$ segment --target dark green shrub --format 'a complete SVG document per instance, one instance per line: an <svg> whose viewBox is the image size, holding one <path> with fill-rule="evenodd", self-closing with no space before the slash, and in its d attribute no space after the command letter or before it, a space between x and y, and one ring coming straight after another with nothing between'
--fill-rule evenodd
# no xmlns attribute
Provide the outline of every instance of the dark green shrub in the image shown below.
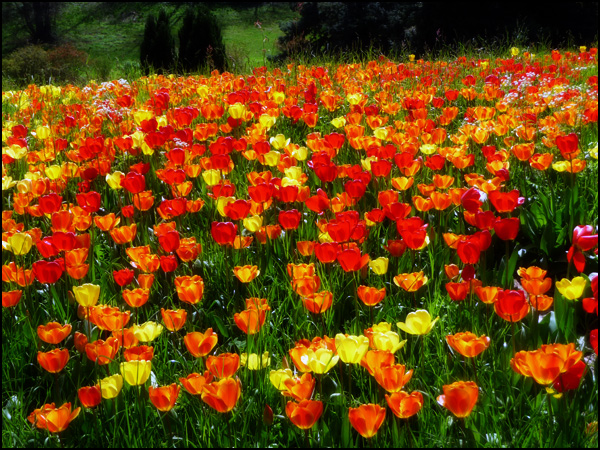
<svg viewBox="0 0 600 450"><path fill-rule="evenodd" d="M226 57L221 28L216 19L206 7L199 5L195 10L189 7L184 16L182 25L179 31L179 54L178 58L179 66L184 72L191 72L200 70L204 68L211 70L217 69L221 71L225 70L226 66Z"/></svg>
<svg viewBox="0 0 600 450"><path fill-rule="evenodd" d="M33 82L43 84L48 83L48 79L51 75L51 62L47 51L40 46L35 45L20 48L13 52L7 57L2 59L2 68L3 78L7 77L11 79L16 83L26 85Z"/></svg>
<svg viewBox="0 0 600 450"><path fill-rule="evenodd" d="M152 15L148 16L144 32L144 38L141 45L140 52L140 62L147 75L151 69L158 73L168 72L174 66L174 42L170 28L169 19L165 11L162 9L157 18Z"/></svg>

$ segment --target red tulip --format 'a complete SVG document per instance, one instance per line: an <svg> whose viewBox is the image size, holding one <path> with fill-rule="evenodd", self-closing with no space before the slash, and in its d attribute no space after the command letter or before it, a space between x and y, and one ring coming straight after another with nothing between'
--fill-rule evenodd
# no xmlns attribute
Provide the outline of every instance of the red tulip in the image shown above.
<svg viewBox="0 0 600 450"><path fill-rule="evenodd" d="M222 245L232 245L234 241L237 234L237 226L231 222L212 222L211 227L211 233L213 238L217 244Z"/></svg>
<svg viewBox="0 0 600 450"><path fill-rule="evenodd" d="M34 262L32 266L32 269L36 279L43 284L53 284L57 282L60 278L64 270L64 260L62 258L52 261L48 261L42 260Z"/></svg>
<svg viewBox="0 0 600 450"><path fill-rule="evenodd" d="M131 171L121 180L121 186L125 189L132 194L138 194L146 189L145 178L143 174Z"/></svg>
<svg viewBox="0 0 600 450"><path fill-rule="evenodd" d="M295 209L290 210L286 211L279 211L278 221L281 226L284 230L294 230L298 228L300 221L302 217L300 212Z"/></svg>
<svg viewBox="0 0 600 450"><path fill-rule="evenodd" d="M507 218L497 220L494 224L494 230L497 236L502 240L513 240L517 237L519 230L520 226L520 222L519 218Z"/></svg>
<svg viewBox="0 0 600 450"><path fill-rule="evenodd" d="M524 318L528 313L530 309L529 303L525 297L524 291L518 290L519 291L511 290L501 290L498 294L498 298L494 304L495 312L506 321L513 322L517 322Z"/></svg>

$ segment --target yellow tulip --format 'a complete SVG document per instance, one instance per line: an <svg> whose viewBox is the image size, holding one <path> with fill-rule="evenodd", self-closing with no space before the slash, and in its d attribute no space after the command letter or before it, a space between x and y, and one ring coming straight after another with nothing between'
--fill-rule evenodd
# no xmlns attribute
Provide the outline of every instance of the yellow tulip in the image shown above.
<svg viewBox="0 0 600 450"><path fill-rule="evenodd" d="M279 162L281 155L282 154L278 152L273 150L269 152L265 154L264 153L264 158L265 164L272 167L277 165Z"/></svg>
<svg viewBox="0 0 600 450"><path fill-rule="evenodd" d="M518 56L520 51L519 48L516 47L512 47L510 51L511 51L511 55L514 56Z"/></svg>
<svg viewBox="0 0 600 450"><path fill-rule="evenodd" d="M134 335L140 342L150 342L157 338L161 334L163 330L163 326L162 325L152 321L148 321L140 325L133 325L131 328Z"/></svg>
<svg viewBox="0 0 600 450"><path fill-rule="evenodd" d="M77 302L84 307L91 307L96 305L98 301L100 292L100 286L93 284L87 283L82 285L73 287L73 293Z"/></svg>
<svg viewBox="0 0 600 450"><path fill-rule="evenodd" d="M382 127L380 127L373 130L373 135L377 138L383 140L387 140L390 134L390 128Z"/></svg>
<svg viewBox="0 0 600 450"><path fill-rule="evenodd" d="M5 176L3 177L2 178L2 190L4 191L9 189L18 184L11 176ZM30 187L31 185L31 181L29 185Z"/></svg>
<svg viewBox="0 0 600 450"><path fill-rule="evenodd" d="M123 377L126 382L132 386L136 386L144 384L148 379L150 375L151 371L151 361L143 360L131 360L133 361L124 362L120 364L120 370Z"/></svg>
<svg viewBox="0 0 600 450"><path fill-rule="evenodd" d="M280 104L284 102L285 98L285 92L275 91L273 93L272 91L272 96L273 100L276 104Z"/></svg>
<svg viewBox="0 0 600 450"><path fill-rule="evenodd" d="M386 257L379 257L379 258L372 260L369 262L369 266L374 273L378 275L382 275L386 274L388 269L389 259Z"/></svg>
<svg viewBox="0 0 600 450"><path fill-rule="evenodd" d="M398 322L397 325L400 329L409 334L418 335L423 335L428 334L439 319L438 317L432 321L429 312L425 310L418 310L408 314L405 322Z"/></svg>
<svg viewBox="0 0 600 450"><path fill-rule="evenodd" d="M120 392L123 386L123 378L121 374L117 374L101 379L98 383L100 386L102 398L107 399L111 399L116 397Z"/></svg>
<svg viewBox="0 0 600 450"><path fill-rule="evenodd" d="M257 370L265 368L270 365L270 357L268 352L264 352L261 356L255 353L251 353L249 356L247 353L242 353L240 357L240 365L247 367L248 370Z"/></svg>
<svg viewBox="0 0 600 450"><path fill-rule="evenodd" d="M410 62L414 62L416 56L414 54L410 54L409 56L409 60Z"/></svg>
<svg viewBox="0 0 600 450"><path fill-rule="evenodd" d="M346 125L346 121L345 117L341 116L342 117L338 117L331 120L331 124L336 128L341 128L345 126Z"/></svg>
<svg viewBox="0 0 600 450"><path fill-rule="evenodd" d="M254 233L259 230L262 226L263 222L263 217L259 215L255 215L253 216L249 216L243 219L243 224L246 229L252 233Z"/></svg>
<svg viewBox="0 0 600 450"><path fill-rule="evenodd" d="M584 290L586 286L586 281L584 277L579 276L569 280L565 278L555 283L556 287L563 296L569 300L576 300L580 298L583 294Z"/></svg>
<svg viewBox="0 0 600 450"><path fill-rule="evenodd" d="M208 186L213 186L219 184L221 180L221 175L219 170L215 169L211 169L203 172L202 171L202 176L205 182Z"/></svg>
<svg viewBox="0 0 600 450"><path fill-rule="evenodd" d="M281 391L285 391L288 389L285 385L285 381L294 377L292 370L288 368L288 369L271 370L269 376L270 381L277 390Z"/></svg>
<svg viewBox="0 0 600 450"><path fill-rule="evenodd" d="M115 172L111 174L107 174L105 178L107 183L111 189L116 190L122 189L121 182L122 178L126 175L124 173L119 171L115 171Z"/></svg>
<svg viewBox="0 0 600 450"><path fill-rule="evenodd" d="M360 103L362 100L362 94L358 93L354 93L356 94L349 94L347 97L348 102L352 105L356 105Z"/></svg>
<svg viewBox="0 0 600 450"><path fill-rule="evenodd" d="M46 126L38 126L36 129L36 137L41 140L47 139L50 135L50 128Z"/></svg>
<svg viewBox="0 0 600 450"><path fill-rule="evenodd" d="M210 91L210 89L209 87L205 85L202 85L197 88L197 94L201 97L199 98L203 98L207 97Z"/></svg>
<svg viewBox="0 0 600 450"><path fill-rule="evenodd" d="M297 181L301 181L304 174L302 167L297 166L293 166L284 170L285 177Z"/></svg>
<svg viewBox="0 0 600 450"><path fill-rule="evenodd" d="M307 147L303 146L300 146L292 151L292 157L293 157L298 161L303 161L307 159L308 155L308 151Z"/></svg>
<svg viewBox="0 0 600 450"><path fill-rule="evenodd" d="M377 350L381 350L388 351L394 353L405 346L407 340L400 341L399 334L390 330L385 332L374 332L372 336L373 344Z"/></svg>
<svg viewBox="0 0 600 450"><path fill-rule="evenodd" d="M567 161L559 161L554 163L553 162L552 167L553 169L558 172L566 172L569 167L569 162Z"/></svg>
<svg viewBox="0 0 600 450"><path fill-rule="evenodd" d="M355 364L359 363L367 352L369 348L369 342L368 338L362 335L358 336L349 336L339 333L335 337L336 350L340 358L344 363Z"/></svg>
<svg viewBox="0 0 600 450"><path fill-rule="evenodd" d="M28 253L31 249L33 242L32 238L29 234L23 233L16 233L8 238L8 242L11 248L10 250L16 255L24 255Z"/></svg>
<svg viewBox="0 0 600 450"><path fill-rule="evenodd" d="M52 165L48 167L47 167L45 171L46 176L51 180L56 180L60 178L62 174L62 167L57 165Z"/></svg>
<svg viewBox="0 0 600 450"><path fill-rule="evenodd" d="M274 137L271 137L269 141L271 146L272 147L276 150L281 150L285 148L286 146L290 144L291 139L287 138L282 134L278 134Z"/></svg>
<svg viewBox="0 0 600 450"><path fill-rule="evenodd" d="M311 370L315 373L319 374L323 374L327 372L336 365L340 358L338 355L334 355L332 350L325 348L320 348L315 351L311 350L312 349L307 350L306 354L308 358L308 365Z"/></svg>
<svg viewBox="0 0 600 450"><path fill-rule="evenodd" d="M431 155L437 152L437 146L432 144L425 144L420 146L420 151L426 155Z"/></svg>
<svg viewBox="0 0 600 450"><path fill-rule="evenodd" d="M259 122L264 129L268 130L273 126L275 125L276 121L276 117L273 117L268 114L262 114L259 118Z"/></svg>
<svg viewBox="0 0 600 450"><path fill-rule="evenodd" d="M27 155L28 151L27 147L22 147L16 144L14 144L11 146L6 148L6 151L4 147L3 150L3 154L5 153L9 155L10 157L17 160L21 159Z"/></svg>
<svg viewBox="0 0 600 450"><path fill-rule="evenodd" d="M240 103L236 103L233 105L229 106L228 111L230 116L234 119L240 119L244 117L245 116L246 108L244 104Z"/></svg>

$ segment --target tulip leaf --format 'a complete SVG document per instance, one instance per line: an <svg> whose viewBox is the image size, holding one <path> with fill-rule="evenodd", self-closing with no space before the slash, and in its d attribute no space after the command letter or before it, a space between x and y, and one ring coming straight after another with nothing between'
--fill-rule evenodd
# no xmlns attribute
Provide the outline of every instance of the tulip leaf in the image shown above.
<svg viewBox="0 0 600 450"><path fill-rule="evenodd" d="M215 323L216 323L217 327L219 330L220 334L227 338L229 337L229 331L227 327L226 328L223 322L217 315L211 314L211 320Z"/></svg>

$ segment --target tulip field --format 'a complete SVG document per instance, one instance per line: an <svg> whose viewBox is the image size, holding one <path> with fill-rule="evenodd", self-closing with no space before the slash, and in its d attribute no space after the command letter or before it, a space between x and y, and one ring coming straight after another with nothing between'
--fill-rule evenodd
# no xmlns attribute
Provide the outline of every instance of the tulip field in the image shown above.
<svg viewBox="0 0 600 450"><path fill-rule="evenodd" d="M515 48L503 55L482 59L470 56L433 60L380 58L360 63L258 67L250 74L218 73L202 76L155 75L75 86L36 85L2 93L2 442L4 447L590 447L598 446L598 49L583 47L532 54Z"/></svg>

